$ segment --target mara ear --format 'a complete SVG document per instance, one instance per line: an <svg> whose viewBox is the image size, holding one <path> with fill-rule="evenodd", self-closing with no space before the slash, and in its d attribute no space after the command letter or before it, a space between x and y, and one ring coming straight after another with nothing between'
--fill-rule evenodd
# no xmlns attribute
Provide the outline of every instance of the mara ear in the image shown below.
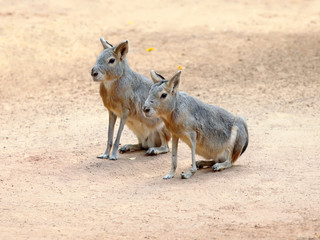
<svg viewBox="0 0 320 240"><path fill-rule="evenodd" d="M102 44L104 49L112 48L113 46L105 40L103 39L105 38L101 37L100 40Z"/></svg>
<svg viewBox="0 0 320 240"><path fill-rule="evenodd" d="M181 71L177 71L179 72L176 72L174 76L170 79L168 83L167 83L169 87L171 90L171 94L174 95L178 92L180 80Z"/></svg>
<svg viewBox="0 0 320 240"><path fill-rule="evenodd" d="M164 81L166 79L161 75L156 72L157 71L151 70L150 73L152 79L154 83L156 83L160 81Z"/></svg>
<svg viewBox="0 0 320 240"><path fill-rule="evenodd" d="M128 42L126 39L125 41L119 44L114 51L116 55L119 55L117 56L121 59L119 60L124 60L124 59L126 56L128 52Z"/></svg>

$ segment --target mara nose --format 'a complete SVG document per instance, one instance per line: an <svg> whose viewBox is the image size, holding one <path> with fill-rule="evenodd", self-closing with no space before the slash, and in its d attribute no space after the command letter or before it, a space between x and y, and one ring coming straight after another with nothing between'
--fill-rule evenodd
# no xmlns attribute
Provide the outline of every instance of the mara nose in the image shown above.
<svg viewBox="0 0 320 240"><path fill-rule="evenodd" d="M91 76L95 77L98 76L98 72L95 71L93 67L91 71Z"/></svg>
<svg viewBox="0 0 320 240"><path fill-rule="evenodd" d="M143 110L146 114L147 113L150 111L150 108L149 108L145 106L144 105Z"/></svg>

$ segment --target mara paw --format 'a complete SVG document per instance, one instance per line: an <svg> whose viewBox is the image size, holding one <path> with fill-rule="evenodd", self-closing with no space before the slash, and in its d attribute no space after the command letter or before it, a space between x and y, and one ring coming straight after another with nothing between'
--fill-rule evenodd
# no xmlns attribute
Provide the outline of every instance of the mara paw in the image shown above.
<svg viewBox="0 0 320 240"><path fill-rule="evenodd" d="M150 148L146 151L146 155L156 155L165 153L169 152L169 148L167 147L152 147Z"/></svg>
<svg viewBox="0 0 320 240"><path fill-rule="evenodd" d="M158 148L150 148L146 151L146 155L150 155L150 156L154 155L158 155L159 153L157 149Z"/></svg>
<svg viewBox="0 0 320 240"><path fill-rule="evenodd" d="M196 165L197 169L202 169L204 166L203 161L196 161Z"/></svg>
<svg viewBox="0 0 320 240"><path fill-rule="evenodd" d="M188 179L194 174L190 171L189 171L185 173L183 172L180 174L182 179Z"/></svg>
<svg viewBox="0 0 320 240"><path fill-rule="evenodd" d="M118 158L117 154L111 154L109 157L110 160L118 160Z"/></svg>
<svg viewBox="0 0 320 240"><path fill-rule="evenodd" d="M165 179L169 179L174 178L174 175L170 173L166 175L162 178Z"/></svg>
<svg viewBox="0 0 320 240"><path fill-rule="evenodd" d="M216 164L212 166L213 171L220 171L224 169L219 163Z"/></svg>
<svg viewBox="0 0 320 240"><path fill-rule="evenodd" d="M221 163L217 163L212 166L212 169L215 171L219 171L223 170L232 166L232 165L231 163L226 161L226 162Z"/></svg>
<svg viewBox="0 0 320 240"><path fill-rule="evenodd" d="M130 150L127 145L123 145L125 146L121 146L118 151L120 151L118 152L122 154L129 151L130 151Z"/></svg>
<svg viewBox="0 0 320 240"><path fill-rule="evenodd" d="M104 153L104 154L99 155L96 157L102 159L106 159L110 156L108 154Z"/></svg>

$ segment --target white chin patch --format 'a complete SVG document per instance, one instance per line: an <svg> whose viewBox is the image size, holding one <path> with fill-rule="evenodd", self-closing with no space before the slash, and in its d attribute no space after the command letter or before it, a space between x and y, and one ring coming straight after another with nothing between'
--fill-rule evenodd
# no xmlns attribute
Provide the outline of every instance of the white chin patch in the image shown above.
<svg viewBox="0 0 320 240"><path fill-rule="evenodd" d="M100 73L96 76L94 76L92 77L93 81L101 81L101 74Z"/></svg>
<svg viewBox="0 0 320 240"><path fill-rule="evenodd" d="M152 115L149 113L144 113L145 117L150 118Z"/></svg>
<svg viewBox="0 0 320 240"><path fill-rule="evenodd" d="M147 113L144 113L145 116L149 118L154 117L154 115L155 113L153 109L149 109L151 110Z"/></svg>
<svg viewBox="0 0 320 240"><path fill-rule="evenodd" d="M97 81L103 81L104 79L105 77L106 79L105 75L100 72L98 72L98 75L96 77Z"/></svg>

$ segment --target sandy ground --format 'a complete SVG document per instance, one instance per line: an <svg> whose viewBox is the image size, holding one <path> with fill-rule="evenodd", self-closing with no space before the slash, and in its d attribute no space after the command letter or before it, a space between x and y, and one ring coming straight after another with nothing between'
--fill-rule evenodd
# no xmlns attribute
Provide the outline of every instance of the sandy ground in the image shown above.
<svg viewBox="0 0 320 240"><path fill-rule="evenodd" d="M320 122L320 2L316 0L300 1L296 0L280 1L273 0L185 1L160 0L152 1L40 1L0 0L0 126L0 239L302 239L320 239L320 166L319 162ZM90 71L101 49L100 35L114 45L128 38L130 47L128 58L132 68L147 76L151 68L170 78L179 65L183 67L181 90L209 103L218 105L248 119L250 142L247 150L231 169L215 173L208 169L199 170L190 180L179 179L179 173L190 167L191 157L189 147L180 143L176 178L166 181L161 178L170 170L171 154L146 158L143 151L119 155L119 161L102 160L95 157L105 151L108 117L98 93L99 85L91 80ZM121 143L136 143L135 136L125 128ZM146 52L151 46L156 50Z"/></svg>

